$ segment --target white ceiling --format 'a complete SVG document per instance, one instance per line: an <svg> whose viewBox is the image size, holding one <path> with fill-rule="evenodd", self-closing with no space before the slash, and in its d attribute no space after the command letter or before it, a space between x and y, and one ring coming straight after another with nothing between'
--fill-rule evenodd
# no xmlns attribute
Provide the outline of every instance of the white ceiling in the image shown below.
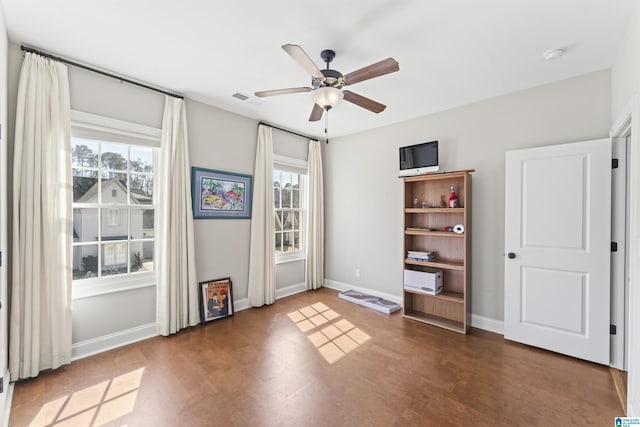
<svg viewBox="0 0 640 427"><path fill-rule="evenodd" d="M334 49L337 55L331 66L344 74L391 56L401 64L399 72L349 86L350 90L387 105L387 109L378 115L343 101L330 112L329 137L342 136L566 78L610 67L624 32L632 0L360 0L345 1L266 0L205 1L133 0L91 1L85 0L2 0L10 40L174 91L194 99L249 117L318 137L324 134L324 121L308 123L313 104L311 92L256 99L253 93L257 91L310 85L310 77L280 47L285 43L300 44L320 68L324 68L319 55L322 49ZM550 48L568 47L567 55L549 62L541 55ZM246 102L231 97L236 91L251 96Z"/></svg>

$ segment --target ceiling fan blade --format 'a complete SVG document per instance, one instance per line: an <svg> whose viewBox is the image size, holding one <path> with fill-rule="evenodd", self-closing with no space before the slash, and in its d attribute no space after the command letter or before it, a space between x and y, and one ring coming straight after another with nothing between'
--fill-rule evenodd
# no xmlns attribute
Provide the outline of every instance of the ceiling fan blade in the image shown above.
<svg viewBox="0 0 640 427"><path fill-rule="evenodd" d="M304 92L308 92L313 89L309 87L298 87L296 88L289 88L285 89L271 90L255 92L255 96L260 97L265 97L279 95L287 94Z"/></svg>
<svg viewBox="0 0 640 427"><path fill-rule="evenodd" d="M387 74L398 71L399 69L399 64L394 58L388 58L347 74L344 77L346 85L357 83L366 80L375 78Z"/></svg>
<svg viewBox="0 0 640 427"><path fill-rule="evenodd" d="M321 79L325 77L320 70L316 65L309 57L303 49L298 45L290 44L286 44L281 47L305 70L312 76Z"/></svg>
<svg viewBox="0 0 640 427"><path fill-rule="evenodd" d="M343 93L344 97L343 99L354 104L366 109L375 113L379 113L385 110L386 106L382 104L358 94L352 92L344 89Z"/></svg>
<svg viewBox="0 0 640 427"><path fill-rule="evenodd" d="M324 110L323 108L318 105L319 104L314 103L313 109L309 118L309 121L313 122L315 121L319 121L322 117Z"/></svg>

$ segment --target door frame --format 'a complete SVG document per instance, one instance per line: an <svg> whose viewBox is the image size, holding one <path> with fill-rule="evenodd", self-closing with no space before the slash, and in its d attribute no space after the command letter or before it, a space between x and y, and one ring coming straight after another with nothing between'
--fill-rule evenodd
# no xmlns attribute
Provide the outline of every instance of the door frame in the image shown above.
<svg viewBox="0 0 640 427"><path fill-rule="evenodd" d="M612 148L612 159L618 159L618 166L612 170L611 182L612 186L611 193L611 241L617 243L617 250L611 252L610 257L611 268L610 275L611 280L610 297L610 323L616 326L616 333L610 335L610 343L609 366L622 371L628 371L627 362L628 336L627 330L628 320L628 274L629 244L628 231L629 227L628 220L628 195L629 179L628 168L627 137L610 137ZM631 123L629 122L622 130L622 135L628 134L631 129Z"/></svg>
<svg viewBox="0 0 640 427"><path fill-rule="evenodd" d="M640 151L639 138L640 130L638 112L638 96L634 94L627 103L619 116L611 128L610 137L614 138L624 136L630 125L631 131L628 150L628 166L629 222L628 236L629 240L629 282L627 332L629 339L626 353L628 371L627 392L627 416L636 417L640 415L640 335L640 287L638 283L638 275L640 271L640 233L640 223L638 219L640 204L638 193L640 186Z"/></svg>

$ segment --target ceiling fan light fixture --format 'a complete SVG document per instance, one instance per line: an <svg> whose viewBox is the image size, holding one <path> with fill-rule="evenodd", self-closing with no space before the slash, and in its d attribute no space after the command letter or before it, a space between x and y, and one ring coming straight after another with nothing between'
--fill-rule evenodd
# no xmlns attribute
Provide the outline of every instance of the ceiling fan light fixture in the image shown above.
<svg viewBox="0 0 640 427"><path fill-rule="evenodd" d="M314 96L314 102L325 110L331 109L343 99L343 94L341 90L337 88L328 86L316 89Z"/></svg>

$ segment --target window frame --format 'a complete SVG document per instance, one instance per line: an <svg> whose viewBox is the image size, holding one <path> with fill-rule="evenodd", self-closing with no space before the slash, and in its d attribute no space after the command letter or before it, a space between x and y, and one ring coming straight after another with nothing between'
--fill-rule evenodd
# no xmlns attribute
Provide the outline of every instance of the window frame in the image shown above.
<svg viewBox="0 0 640 427"><path fill-rule="evenodd" d="M308 210L308 165L307 161L282 155L273 154L273 170L299 174L300 197L298 210L302 213L300 221L300 250L293 252L275 254L275 264L281 264L290 262L305 261L306 257L307 216ZM273 229L274 241L274 251L275 249L275 239L276 231L275 224ZM277 209L274 202L274 220L277 213ZM276 189L275 188L272 181L272 189Z"/></svg>
<svg viewBox="0 0 640 427"><path fill-rule="evenodd" d="M158 171L161 133L162 129L83 112L71 110L71 138L80 138L98 141L102 143L112 143L142 146L152 148L153 169L152 178L154 183L158 182ZM72 280L72 300L141 288L155 286L156 282L156 271L154 266L154 271L130 273L77 280ZM140 209L143 216L146 209L154 209L155 223L158 224L157 213L157 194L154 189L152 204L133 209ZM109 207L119 209L123 207L127 209L127 222L130 222L131 205L114 205ZM154 264L155 262L156 233L154 229ZM73 208L83 208L84 206L77 206ZM102 229L98 230L102 233ZM141 239L133 239L137 241Z"/></svg>

